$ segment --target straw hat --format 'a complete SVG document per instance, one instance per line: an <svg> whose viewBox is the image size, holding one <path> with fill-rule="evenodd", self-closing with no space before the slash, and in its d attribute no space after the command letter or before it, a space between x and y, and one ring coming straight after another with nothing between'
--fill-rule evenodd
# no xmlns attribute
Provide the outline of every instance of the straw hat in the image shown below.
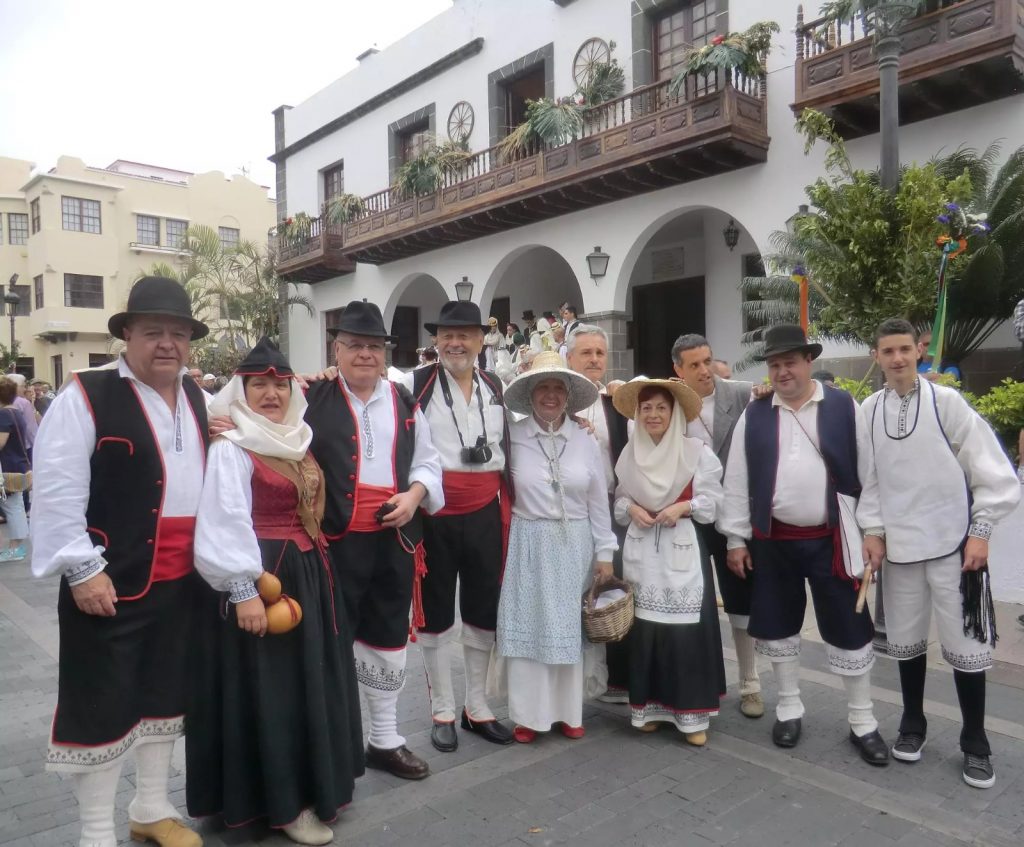
<svg viewBox="0 0 1024 847"><path fill-rule="evenodd" d="M686 421L690 422L698 417L702 408L702 401L698 394L681 381L660 379L649 379L640 375L616 390L613 397L613 403L617 411L628 419L633 420L636 416L639 394L644 388L657 387L667 389L683 411Z"/></svg>
<svg viewBox="0 0 1024 847"><path fill-rule="evenodd" d="M569 394L568 398L567 413L573 415L591 406L598 400L599 390L592 382L582 375L565 367L559 354L554 351L545 351L535 357L529 370L515 378L504 391L504 401L506 408L513 412L526 415L532 414L531 398L535 385L549 378L558 378L567 386Z"/></svg>

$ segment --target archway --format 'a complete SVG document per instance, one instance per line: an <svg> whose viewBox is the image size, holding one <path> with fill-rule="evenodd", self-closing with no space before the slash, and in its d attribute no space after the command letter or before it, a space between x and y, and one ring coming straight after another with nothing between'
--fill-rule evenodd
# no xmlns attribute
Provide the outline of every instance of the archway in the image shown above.
<svg viewBox="0 0 1024 847"><path fill-rule="evenodd" d="M742 224L726 211L708 207L692 207L675 211L655 220L640 233L626 254L616 285L615 308L632 316L629 342L633 353L633 372L653 377L672 376L670 348L679 334L696 333L707 336L717 357L734 360L741 351L740 336L744 332L740 283L744 276L757 275L761 255L756 244ZM726 241L725 229L735 226L736 240L731 248Z"/></svg>
<svg viewBox="0 0 1024 847"><path fill-rule="evenodd" d="M392 364L397 367L414 367L417 363L416 348L430 344L430 336L423 327L423 322L435 320L448 297L444 289L436 278L424 273L415 273L401 281L395 289L385 312L385 321L390 312L390 332L396 339L396 345L392 352Z"/></svg>
<svg viewBox="0 0 1024 847"><path fill-rule="evenodd" d="M524 245L507 254L495 267L486 283L480 299L481 309L485 317L492 315L499 318L499 323L506 318L523 326L522 314L530 309L538 318L545 311L556 312L563 302L574 304L582 312L584 307L580 284L570 264L555 249L542 245Z"/></svg>

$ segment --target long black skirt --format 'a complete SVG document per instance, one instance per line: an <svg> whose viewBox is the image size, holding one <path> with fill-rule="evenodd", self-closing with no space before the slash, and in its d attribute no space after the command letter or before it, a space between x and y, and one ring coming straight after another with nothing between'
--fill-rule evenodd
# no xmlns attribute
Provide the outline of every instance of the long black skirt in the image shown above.
<svg viewBox="0 0 1024 847"><path fill-rule="evenodd" d="M335 820L338 809L351 801L355 779L364 771L359 698L355 675L351 636L342 595L327 565L316 550L303 554L292 542L260 541L263 559L281 580L284 593L297 600L303 612L301 623L289 633L256 637L239 629L233 604L227 603L224 595L208 592L202 616L202 648L193 659L193 683L186 720L187 811L194 817L221 814L227 826L237 826L262 818L275 828L292 823L304 808L311 808L323 822Z"/></svg>
<svg viewBox="0 0 1024 847"><path fill-rule="evenodd" d="M710 717L718 713L719 703L727 689L711 562L705 553L701 558L704 581L703 599L699 622L691 624L668 624L636 619L628 637L629 649L629 697L632 724L637 727L654 722L670 722L683 732L697 732L706 728Z"/></svg>

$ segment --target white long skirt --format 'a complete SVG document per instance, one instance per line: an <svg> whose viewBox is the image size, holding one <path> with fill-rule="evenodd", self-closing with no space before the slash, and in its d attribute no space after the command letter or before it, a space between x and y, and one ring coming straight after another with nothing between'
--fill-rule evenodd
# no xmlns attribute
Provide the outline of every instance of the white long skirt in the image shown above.
<svg viewBox="0 0 1024 847"><path fill-rule="evenodd" d="M530 659L512 657L507 659L509 717L516 724L541 732L549 731L555 723L562 722L572 727L582 726L583 690L583 661L567 665L544 664Z"/></svg>

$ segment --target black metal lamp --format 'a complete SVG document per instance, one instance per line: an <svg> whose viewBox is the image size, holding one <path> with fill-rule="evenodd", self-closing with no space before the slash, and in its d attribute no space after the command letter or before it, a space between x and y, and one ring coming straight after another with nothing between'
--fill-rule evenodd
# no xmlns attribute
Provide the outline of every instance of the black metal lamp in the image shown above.
<svg viewBox="0 0 1024 847"><path fill-rule="evenodd" d="M593 252L587 255L586 258L590 275L596 282L606 275L608 266L610 259L610 255L602 251L600 246L596 246Z"/></svg>
<svg viewBox="0 0 1024 847"><path fill-rule="evenodd" d="M723 234L726 245L729 249L731 253L738 243L740 232L733 219L730 219L729 224L723 230Z"/></svg>
<svg viewBox="0 0 1024 847"><path fill-rule="evenodd" d="M468 280L468 277L463 276L462 280L456 283L455 284L456 297L458 301L465 302L470 302L472 298L473 288L473 283Z"/></svg>
<svg viewBox="0 0 1024 847"><path fill-rule="evenodd" d="M10 370L12 373L16 372L17 363L15 335L15 318L18 306L20 303L20 296L16 293L15 288L19 275L15 273L9 278L9 290L2 296L10 317L10 347L11 363Z"/></svg>

